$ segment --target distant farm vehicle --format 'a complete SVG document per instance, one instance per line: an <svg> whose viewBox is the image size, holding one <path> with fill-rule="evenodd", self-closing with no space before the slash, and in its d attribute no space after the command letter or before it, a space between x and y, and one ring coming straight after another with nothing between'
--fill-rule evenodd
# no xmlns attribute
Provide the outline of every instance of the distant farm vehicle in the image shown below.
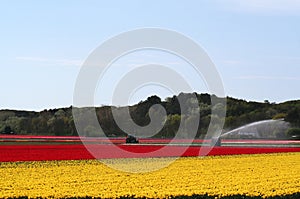
<svg viewBox="0 0 300 199"><path fill-rule="evenodd" d="M15 134L12 130L10 126L7 126L5 127L3 132L0 133L2 134Z"/></svg>
<svg viewBox="0 0 300 199"><path fill-rule="evenodd" d="M291 139L294 140L300 140L300 135L295 135L291 136Z"/></svg>
<svg viewBox="0 0 300 199"><path fill-rule="evenodd" d="M128 135L126 138L126 143L139 143L138 139L132 135Z"/></svg>

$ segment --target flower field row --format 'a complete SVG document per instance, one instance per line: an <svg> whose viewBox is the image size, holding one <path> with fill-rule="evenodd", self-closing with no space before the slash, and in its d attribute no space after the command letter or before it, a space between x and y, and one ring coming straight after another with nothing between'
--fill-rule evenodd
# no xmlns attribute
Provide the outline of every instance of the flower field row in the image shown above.
<svg viewBox="0 0 300 199"><path fill-rule="evenodd" d="M121 144L125 142L125 137L104 138L106 137L89 137L67 136L47 136L25 135L10 135L0 134L0 143L11 142L17 142L24 143L28 142L54 143L72 143L87 142L92 143ZM300 140L264 140L266 139L261 140L253 139L222 139L222 143L226 145L242 145L240 144L253 145L295 145L300 146ZM174 140L170 139L148 138L140 138L139 141L142 144L166 144L171 142L179 144L184 144L191 143L195 145L208 144L212 141L211 140L195 139L178 139Z"/></svg>
<svg viewBox="0 0 300 199"><path fill-rule="evenodd" d="M59 198L88 197L115 198L125 196L129 196L155 198L165 198L173 196L181 196L204 195L214 197L233 197L234 195L268 197L283 196L295 194L299 196L300 186L300 153L284 153L280 154L239 155L233 156L213 156L201 158L197 157L189 157L177 159L167 167L150 173L142 173L134 174L115 170L96 160L57 161L21 162L4 162L0 163L0 197L5 198L26 196L30 198L45 197ZM147 158L145 159L109 159L110 163L122 167L135 168L154 167L173 158Z"/></svg>
<svg viewBox="0 0 300 199"><path fill-rule="evenodd" d="M182 156L184 157L199 156L200 150L207 151L209 156L224 155L255 154L289 152L300 152L300 147L287 147L283 148L275 147L218 147L211 148L209 147L189 146L190 147L178 146L152 145L126 145L92 144L88 146L90 150L97 154L97 158L134 158L157 157L173 157ZM28 144L26 145L0 145L0 162L17 161L30 161L53 160L71 160L94 159L95 157L88 151L84 145L76 144L36 145Z"/></svg>

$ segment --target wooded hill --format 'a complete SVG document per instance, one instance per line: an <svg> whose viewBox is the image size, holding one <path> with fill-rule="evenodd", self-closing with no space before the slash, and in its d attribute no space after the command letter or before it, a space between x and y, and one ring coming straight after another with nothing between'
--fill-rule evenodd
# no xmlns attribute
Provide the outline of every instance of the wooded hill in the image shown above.
<svg viewBox="0 0 300 199"><path fill-rule="evenodd" d="M225 109L225 104L223 104L221 99L213 95L205 94L196 94L198 102L192 99L192 94L181 93L177 96L170 97L162 101L159 97L155 96L148 97L146 100L129 107L130 113L133 120L136 124L144 126L150 123L149 108L155 104L161 104L165 109L168 116L160 119L164 125L162 129L152 137L165 138L170 138L174 136L182 119L186 131L182 137L189 138L188 126L193 122L198 122L199 126L196 137L203 138L207 131L210 121L221 121L221 116L217 115L213 115L211 110L220 109ZM300 100L294 101L290 101L278 104L265 101L264 103L254 102L249 102L244 100L227 97L226 102L226 114L224 132L249 123L269 119L283 119L291 124L291 129L286 132L269 132L271 137L276 138L288 138L294 135L300 136L299 130L300 126ZM40 135L52 135L61 136L78 135L74 124L74 120L72 114L72 107L66 108L52 109L39 112L11 110L0 110L0 132L8 134L13 133L17 134ZM127 135L115 124L110 106L95 107L98 120L106 136L115 137ZM200 120L195 121L190 112L180 113L181 111L178 99L183 102L183 106L193 107L193 104L198 103L200 109L194 109L190 111L199 111L200 115ZM88 122L82 129L78 129L81 135L90 136L98 136L99 133L96 127ZM212 107L211 99L212 98L216 101L221 101ZM155 116L155 109L152 109L153 113ZM84 110L83 107L77 110Z"/></svg>

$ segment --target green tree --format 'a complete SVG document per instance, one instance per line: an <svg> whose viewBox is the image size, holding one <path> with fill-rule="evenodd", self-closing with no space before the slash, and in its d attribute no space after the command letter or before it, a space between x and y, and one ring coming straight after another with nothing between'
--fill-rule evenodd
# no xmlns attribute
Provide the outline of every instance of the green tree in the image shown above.
<svg viewBox="0 0 300 199"><path fill-rule="evenodd" d="M293 108L293 109L289 111L285 119L287 121L297 126L299 126L300 124L299 125L300 121L300 109L298 108Z"/></svg>
<svg viewBox="0 0 300 199"><path fill-rule="evenodd" d="M84 132L85 135L91 137L98 137L102 135L99 130L99 128L98 130L95 126L89 125L85 127Z"/></svg>
<svg viewBox="0 0 300 199"><path fill-rule="evenodd" d="M279 113L275 115L272 119L276 120L281 119L282 119L286 118L287 114L285 113Z"/></svg>
<svg viewBox="0 0 300 199"><path fill-rule="evenodd" d="M164 132L163 136L166 137L171 138L175 136L178 130L180 124L181 118L181 116L177 114L173 115L169 115L167 116L164 128Z"/></svg>

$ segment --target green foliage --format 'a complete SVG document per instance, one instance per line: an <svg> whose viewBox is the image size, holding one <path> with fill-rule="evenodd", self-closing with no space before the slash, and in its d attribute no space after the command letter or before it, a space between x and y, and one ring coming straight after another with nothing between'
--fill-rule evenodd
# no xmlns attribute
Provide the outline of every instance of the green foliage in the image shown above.
<svg viewBox="0 0 300 199"><path fill-rule="evenodd" d="M101 136L101 133L95 126L89 125L84 128L84 132L85 136L92 137L97 137Z"/></svg>
<svg viewBox="0 0 300 199"><path fill-rule="evenodd" d="M279 113L275 115L272 119L276 120L279 119L285 119L287 115L286 113Z"/></svg>
<svg viewBox="0 0 300 199"><path fill-rule="evenodd" d="M205 94L188 94L180 93L179 95L170 97L163 101L158 96L152 96L129 108L132 119L135 123L141 126L147 126L150 122L150 116L155 119L160 121L164 126L154 137L160 138L173 137L177 132L181 121L183 132L180 132L180 137L185 138L193 138L191 135L191 128L192 124L198 123L199 125L196 137L203 138L207 133L210 122L212 131L218 131L218 124L222 122L222 111L226 108L225 129L230 130L249 123L267 119L283 119L291 123L293 127L300 127L300 101L292 101L279 104L270 103L248 102L243 100L227 97L227 104L222 104L222 98L213 95ZM66 108L45 110L40 112L5 110L0 110L0 133L4 133L5 127L9 126L13 132L20 134L43 135L77 135L78 130L81 135L92 136L102 136L96 125L88 118L84 118L85 123L81 129L76 129L72 115L72 107ZM102 106L104 107L74 108L80 117L84 111L95 111L100 125L106 136L125 136L126 134L118 126L114 120L110 106ZM156 103L160 105L165 109L167 116L162 118L161 109L155 108ZM279 132L274 132L279 139L285 137ZM130 119L124 118L124 123L130 125ZM212 108L211 99L217 103ZM200 119L195 117L196 113L200 113ZM181 111L182 106L186 108L186 111ZM183 103L180 108L179 101ZM193 98L195 95L198 100Z"/></svg>
<svg viewBox="0 0 300 199"><path fill-rule="evenodd" d="M286 117L285 120L291 123L295 126L300 127L300 110L299 105L298 107L294 107L289 111L288 112Z"/></svg>

